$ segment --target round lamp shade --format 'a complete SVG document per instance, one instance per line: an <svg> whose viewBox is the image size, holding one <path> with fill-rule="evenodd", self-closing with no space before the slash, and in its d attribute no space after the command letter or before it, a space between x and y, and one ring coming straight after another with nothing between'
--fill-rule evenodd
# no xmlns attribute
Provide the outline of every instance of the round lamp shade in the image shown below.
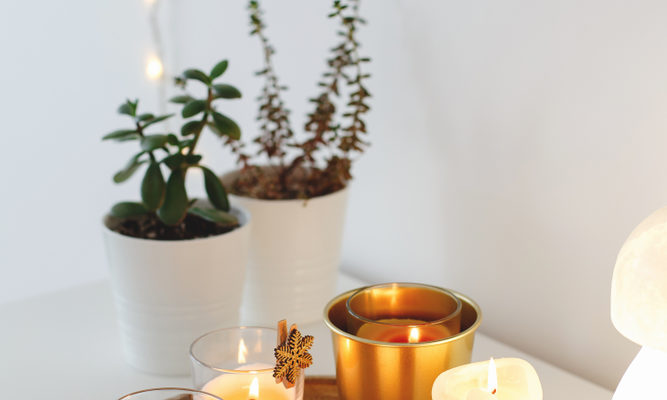
<svg viewBox="0 0 667 400"><path fill-rule="evenodd" d="M647 346L667 352L667 206L653 213L634 229L619 252L612 279L611 304L611 319L617 330L627 338L643 346Z"/></svg>

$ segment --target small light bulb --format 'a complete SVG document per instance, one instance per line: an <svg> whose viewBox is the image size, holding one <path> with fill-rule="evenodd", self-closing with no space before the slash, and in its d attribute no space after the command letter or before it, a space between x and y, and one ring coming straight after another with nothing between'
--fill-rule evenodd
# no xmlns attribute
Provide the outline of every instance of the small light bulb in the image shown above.
<svg viewBox="0 0 667 400"><path fill-rule="evenodd" d="M159 58L155 57L156 56L151 56L148 61L146 68L146 73L149 79L156 80L161 78L163 74L163 65Z"/></svg>

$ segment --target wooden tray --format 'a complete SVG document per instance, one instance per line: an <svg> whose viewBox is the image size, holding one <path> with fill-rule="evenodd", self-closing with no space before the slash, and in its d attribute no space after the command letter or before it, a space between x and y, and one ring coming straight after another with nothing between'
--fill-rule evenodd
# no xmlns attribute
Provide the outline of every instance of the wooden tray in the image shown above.
<svg viewBox="0 0 667 400"><path fill-rule="evenodd" d="M304 400L339 400L335 377L323 376L314 376L312 377L306 377L305 381Z"/></svg>

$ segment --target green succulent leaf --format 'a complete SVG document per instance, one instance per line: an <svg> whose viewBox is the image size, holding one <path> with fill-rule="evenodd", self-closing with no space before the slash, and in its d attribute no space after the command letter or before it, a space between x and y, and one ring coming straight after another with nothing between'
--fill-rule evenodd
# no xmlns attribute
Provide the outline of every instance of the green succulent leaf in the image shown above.
<svg viewBox="0 0 667 400"><path fill-rule="evenodd" d="M220 137L224 136L224 135L213 122L208 122L207 125L211 131L215 134Z"/></svg>
<svg viewBox="0 0 667 400"><path fill-rule="evenodd" d="M200 131L203 123L201 122L203 121L190 121L184 124L181 129L181 135L183 136L187 136L193 134Z"/></svg>
<svg viewBox="0 0 667 400"><path fill-rule="evenodd" d="M165 114L167 115L163 115L155 117L151 119L144 124L143 128L146 128L152 125L165 120L173 116L175 114Z"/></svg>
<svg viewBox="0 0 667 400"><path fill-rule="evenodd" d="M215 209L209 208L193 207L188 210L188 213L198 216L204 219L215 223L222 226L227 226L232 227L238 225L238 219L233 215L227 212Z"/></svg>
<svg viewBox="0 0 667 400"><path fill-rule="evenodd" d="M112 206L110 214L115 217L120 218L125 218L134 217L146 214L150 211L141 203L135 202L120 202Z"/></svg>
<svg viewBox="0 0 667 400"><path fill-rule="evenodd" d="M167 143L168 139L168 135L160 134L153 135L146 135L141 138L141 146L142 150L147 151L152 151L162 147Z"/></svg>
<svg viewBox="0 0 667 400"><path fill-rule="evenodd" d="M226 70L228 66L228 62L227 60L223 60L214 66L211 71L210 76L211 80L214 80L223 74Z"/></svg>
<svg viewBox="0 0 667 400"><path fill-rule="evenodd" d="M143 203L149 211L153 211L157 209L161 206L165 196L166 187L159 163L155 162L152 162L147 169L141 184L141 195Z"/></svg>
<svg viewBox="0 0 667 400"><path fill-rule="evenodd" d="M201 161L202 157L201 155L189 154L187 156L186 154L184 159L186 163L192 166L194 166L198 164Z"/></svg>
<svg viewBox="0 0 667 400"><path fill-rule="evenodd" d="M216 209L224 211L229 211L230 207L227 193L219 178L208 168L201 166L200 167L203 172L205 187L209 200Z"/></svg>
<svg viewBox="0 0 667 400"><path fill-rule="evenodd" d="M216 98L221 98L230 99L241 98L242 96L241 92L233 86L228 84L214 84L213 88L216 94Z"/></svg>
<svg viewBox="0 0 667 400"><path fill-rule="evenodd" d="M175 154L168 156L161 161L166 165L172 170L180 169L182 166L184 162L184 155L180 153L175 153Z"/></svg>
<svg viewBox="0 0 667 400"><path fill-rule="evenodd" d="M218 112L213 112L213 118L215 126L217 127L219 131L233 139L236 140L240 139L241 135L241 132L239 127L233 120Z"/></svg>
<svg viewBox="0 0 667 400"><path fill-rule="evenodd" d="M161 221L168 225L175 225L181 222L185 216L188 208L188 200L185 185L185 170L177 169L172 171L166 184L166 190L163 205L158 209L157 214Z"/></svg>
<svg viewBox="0 0 667 400"><path fill-rule="evenodd" d="M167 141L170 145L174 146L178 146L180 142L178 138L175 134L170 133L170 134L167 135Z"/></svg>
<svg viewBox="0 0 667 400"><path fill-rule="evenodd" d="M153 119L155 117L154 114L149 113L145 113L138 116L135 118L139 121L144 121Z"/></svg>
<svg viewBox="0 0 667 400"><path fill-rule="evenodd" d="M140 137L137 130L127 129L117 130L108 134L103 136L102 140L114 140L118 141L135 139Z"/></svg>
<svg viewBox="0 0 667 400"><path fill-rule="evenodd" d="M181 95L173 97L170 100L170 102L178 104L185 104L193 100L194 100L194 98L188 95Z"/></svg>
<svg viewBox="0 0 667 400"><path fill-rule="evenodd" d="M143 152L134 156L123 169L119 171L114 175L113 180L116 183L121 183L125 181L131 177L141 165L147 161L139 161L139 157L143 154Z"/></svg>
<svg viewBox="0 0 667 400"><path fill-rule="evenodd" d="M188 79L192 79L200 81L205 84L208 85L211 83L211 79L205 73L200 70L196 69L188 69L182 74Z"/></svg>
<svg viewBox="0 0 667 400"><path fill-rule="evenodd" d="M206 109L206 100L192 100L185 105L182 110L182 118L188 118L198 114L202 112Z"/></svg>
<svg viewBox="0 0 667 400"><path fill-rule="evenodd" d="M136 111L138 103L138 99L133 102L129 100L126 101L126 102L120 105L118 109L118 113L128 115L133 117L136 115Z"/></svg>
<svg viewBox="0 0 667 400"><path fill-rule="evenodd" d="M194 140L192 139L188 139L186 140L180 141L178 145L179 149L180 150L182 150L184 148L191 146L194 142Z"/></svg>

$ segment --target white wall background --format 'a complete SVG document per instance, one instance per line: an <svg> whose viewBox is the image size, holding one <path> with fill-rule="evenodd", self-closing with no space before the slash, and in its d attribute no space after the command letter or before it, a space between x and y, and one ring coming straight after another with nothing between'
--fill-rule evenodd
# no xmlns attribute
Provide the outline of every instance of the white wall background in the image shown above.
<svg viewBox="0 0 667 400"><path fill-rule="evenodd" d="M367 0L363 12L372 23L362 32L366 51L375 59L372 68L373 113L369 117L373 146L356 166L345 242L344 269L373 281L418 280L455 288L477 299L486 313L482 331L613 389L637 348L614 330L609 320L609 287L615 256L625 237L642 218L666 203L667 100L667 3L660 1L559 0L453 1ZM136 198L139 178L120 186L111 185L111 175L130 156L132 144L101 143L100 136L124 124L113 110L126 96L138 97L152 110L157 106L155 85L144 77L144 64L151 49L145 4L139 0L89 1L85 0L0 2L0 113L4 130L4 150L0 162L2 224L0 230L0 303L106 277L99 221L114 200ZM252 136L258 81L251 75L261 62L257 42L249 37L243 1L165 0L159 17L164 28L169 73L192 65L208 67L223 56L232 60L226 79L240 87L246 96L226 108ZM282 80L292 88L287 98L299 127L328 47L334 42L333 26L323 21L330 2L302 0L265 1L271 36L279 51L276 61ZM203 142L211 164L220 171L232 166L230 158L214 139Z"/></svg>

